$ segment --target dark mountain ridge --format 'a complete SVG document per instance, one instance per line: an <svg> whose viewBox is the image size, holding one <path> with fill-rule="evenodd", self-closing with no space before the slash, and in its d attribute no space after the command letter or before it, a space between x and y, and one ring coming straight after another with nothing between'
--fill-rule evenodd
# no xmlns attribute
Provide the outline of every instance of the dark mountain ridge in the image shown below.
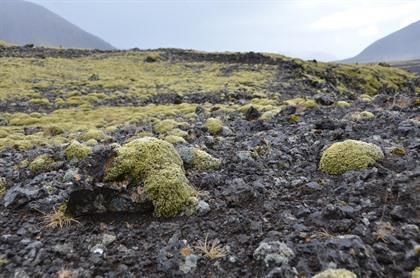
<svg viewBox="0 0 420 278"><path fill-rule="evenodd" d="M417 21L373 43L355 57L344 60L341 62L350 63L367 63L378 62L401 61L419 59L420 57L420 21Z"/></svg>
<svg viewBox="0 0 420 278"><path fill-rule="evenodd" d="M11 43L20 45L29 44L33 44L39 46L46 46L72 48L80 48L110 50L115 48L113 46L101 39L81 29L60 16L37 4L19 0L2 0L0 3L0 39Z"/></svg>

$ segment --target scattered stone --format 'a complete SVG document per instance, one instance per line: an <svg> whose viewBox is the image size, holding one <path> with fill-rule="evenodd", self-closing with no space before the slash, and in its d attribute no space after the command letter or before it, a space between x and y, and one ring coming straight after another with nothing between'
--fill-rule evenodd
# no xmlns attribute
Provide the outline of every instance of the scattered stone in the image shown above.
<svg viewBox="0 0 420 278"><path fill-rule="evenodd" d="M328 106L334 104L335 100L334 100L333 96L325 94L318 94L314 96L314 100L319 104Z"/></svg>
<svg viewBox="0 0 420 278"><path fill-rule="evenodd" d="M245 116L246 120L248 121L252 121L258 119L261 115L261 114L257 109L252 106L246 111Z"/></svg>
<svg viewBox="0 0 420 278"><path fill-rule="evenodd" d="M102 239L102 245L104 245L106 247L116 241L117 237L115 235L111 234L103 234Z"/></svg>
<svg viewBox="0 0 420 278"><path fill-rule="evenodd" d="M186 274L189 273L193 273L196 268L197 268L198 256L193 254L191 254L185 257L185 261L180 264L179 268L182 272Z"/></svg>
<svg viewBox="0 0 420 278"><path fill-rule="evenodd" d="M258 248L255 250L253 255L255 259L259 260L264 262L267 267L274 266L280 266L284 264L288 264L289 260L294 257L294 253L286 244L279 241L272 241L268 242L261 242Z"/></svg>
<svg viewBox="0 0 420 278"><path fill-rule="evenodd" d="M158 256L156 257L158 270L170 275L193 273L197 266L198 261L199 257L192 253L191 249L185 240L179 240L179 233L175 233L170 239L167 246L159 250ZM183 251L188 249L188 252Z"/></svg>
<svg viewBox="0 0 420 278"><path fill-rule="evenodd" d="M19 185L16 185L8 190L5 195L4 198L4 206L7 207L19 207L31 201L36 199L41 196L41 189L28 185L24 188Z"/></svg>
<svg viewBox="0 0 420 278"><path fill-rule="evenodd" d="M103 245L99 244L96 245L90 249L91 253L95 254L96 255L102 256L103 255L105 251L105 247Z"/></svg>
<svg viewBox="0 0 420 278"><path fill-rule="evenodd" d="M204 201L200 200L198 203L196 208L197 210L198 215L204 215L208 213L211 209L208 203Z"/></svg>

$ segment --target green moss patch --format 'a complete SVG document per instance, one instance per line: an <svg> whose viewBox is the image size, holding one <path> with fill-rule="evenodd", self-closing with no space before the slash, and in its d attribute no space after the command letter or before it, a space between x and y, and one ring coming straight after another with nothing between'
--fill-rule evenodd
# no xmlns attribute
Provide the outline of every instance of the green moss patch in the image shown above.
<svg viewBox="0 0 420 278"><path fill-rule="evenodd" d="M169 135L165 137L164 140L170 143L175 145L176 144L183 144L187 143L185 139L182 137L174 135Z"/></svg>
<svg viewBox="0 0 420 278"><path fill-rule="evenodd" d="M193 152L193 164L192 166L196 169L200 171L215 170L220 168L221 163L220 159L215 158L206 152L200 149L194 147Z"/></svg>
<svg viewBox="0 0 420 278"><path fill-rule="evenodd" d="M384 155L381 149L376 145L360 141L352 140L344 140L346 141L335 143L333 144L324 151L321 157L319 168L322 171L326 173L336 175L344 173L348 171L363 169L376 163L376 161L383 159Z"/></svg>
<svg viewBox="0 0 420 278"><path fill-rule="evenodd" d="M82 160L86 157L92 152L91 148L78 142L79 141L73 141L65 150L66 159L71 160L75 158L79 160Z"/></svg>
<svg viewBox="0 0 420 278"><path fill-rule="evenodd" d="M219 134L222 130L223 126L223 122L219 119L213 118L208 118L204 126L208 130L210 134L215 135Z"/></svg>
<svg viewBox="0 0 420 278"><path fill-rule="evenodd" d="M183 163L172 144L162 140L150 137L137 139L117 149L117 155L111 166L107 171L105 181L116 181L128 176L132 177L139 185L144 183L144 191L153 203L155 215L159 217L171 217L175 216L191 207L194 203L194 199L195 191L188 183L183 167Z"/></svg>
<svg viewBox="0 0 420 278"><path fill-rule="evenodd" d="M29 168L32 172L37 173L49 171L54 163L55 163L54 159L50 156L45 154L37 157L29 164Z"/></svg>
<svg viewBox="0 0 420 278"><path fill-rule="evenodd" d="M81 135L79 139L84 142L89 140L94 139L98 141L104 140L106 137L105 133L103 131L96 129L89 129Z"/></svg>

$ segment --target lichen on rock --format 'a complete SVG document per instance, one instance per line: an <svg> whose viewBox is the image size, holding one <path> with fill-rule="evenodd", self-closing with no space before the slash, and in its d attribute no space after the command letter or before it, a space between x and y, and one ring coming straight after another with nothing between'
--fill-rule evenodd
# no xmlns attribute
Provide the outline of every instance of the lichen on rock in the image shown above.
<svg viewBox="0 0 420 278"><path fill-rule="evenodd" d="M344 173L348 171L364 169L376 163L376 161L381 160L384 156L382 150L377 146L373 144L355 140L344 140L346 141L334 143L323 152L319 165L320 170L326 173L336 175Z"/></svg>
<svg viewBox="0 0 420 278"><path fill-rule="evenodd" d="M356 274L348 270L344 269L328 269L314 276L312 277L314 278L357 278Z"/></svg>
<svg viewBox="0 0 420 278"><path fill-rule="evenodd" d="M135 180L138 185L144 184L144 191L151 200L154 206L154 211L157 217L173 217L193 206L195 201L195 191L188 183L183 167L183 162L178 154L172 144L160 139L149 137L144 137L128 143L117 149L117 155L110 167L106 172L105 181L116 181L128 176Z"/></svg>

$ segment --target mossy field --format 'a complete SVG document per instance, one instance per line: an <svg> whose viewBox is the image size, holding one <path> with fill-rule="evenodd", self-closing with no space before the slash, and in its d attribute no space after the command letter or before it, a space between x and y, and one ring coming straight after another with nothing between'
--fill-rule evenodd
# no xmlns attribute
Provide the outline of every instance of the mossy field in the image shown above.
<svg viewBox="0 0 420 278"><path fill-rule="evenodd" d="M11 46L0 41L0 277L283 277L287 278L332 277L416 277L419 267L420 222L418 217L420 173L420 78L417 74L384 64L352 65L306 61L268 53L214 53L177 49L109 51Z"/></svg>
<svg viewBox="0 0 420 278"><path fill-rule="evenodd" d="M62 144L83 137L85 133L99 130L111 136L113 130L126 124L142 124L149 132L159 120L171 119L187 124L196 120L195 109L199 103L207 113L214 109L245 112L251 105L264 114L263 118L270 118L287 105L301 105L307 109L316 107L313 96L323 92L334 92L342 100L373 97L380 91L395 92L411 84L416 76L403 70L375 65L354 66L307 62L271 54L259 54L247 63L239 59L246 54L223 53L217 54L171 50L135 51L93 54L87 57L73 58L0 57L0 118L5 124L0 125L0 149L13 146L19 149L28 149L34 144ZM236 54L239 58L237 62L233 58ZM183 61L183 56L191 57ZM29 127L32 132L25 132Z"/></svg>

